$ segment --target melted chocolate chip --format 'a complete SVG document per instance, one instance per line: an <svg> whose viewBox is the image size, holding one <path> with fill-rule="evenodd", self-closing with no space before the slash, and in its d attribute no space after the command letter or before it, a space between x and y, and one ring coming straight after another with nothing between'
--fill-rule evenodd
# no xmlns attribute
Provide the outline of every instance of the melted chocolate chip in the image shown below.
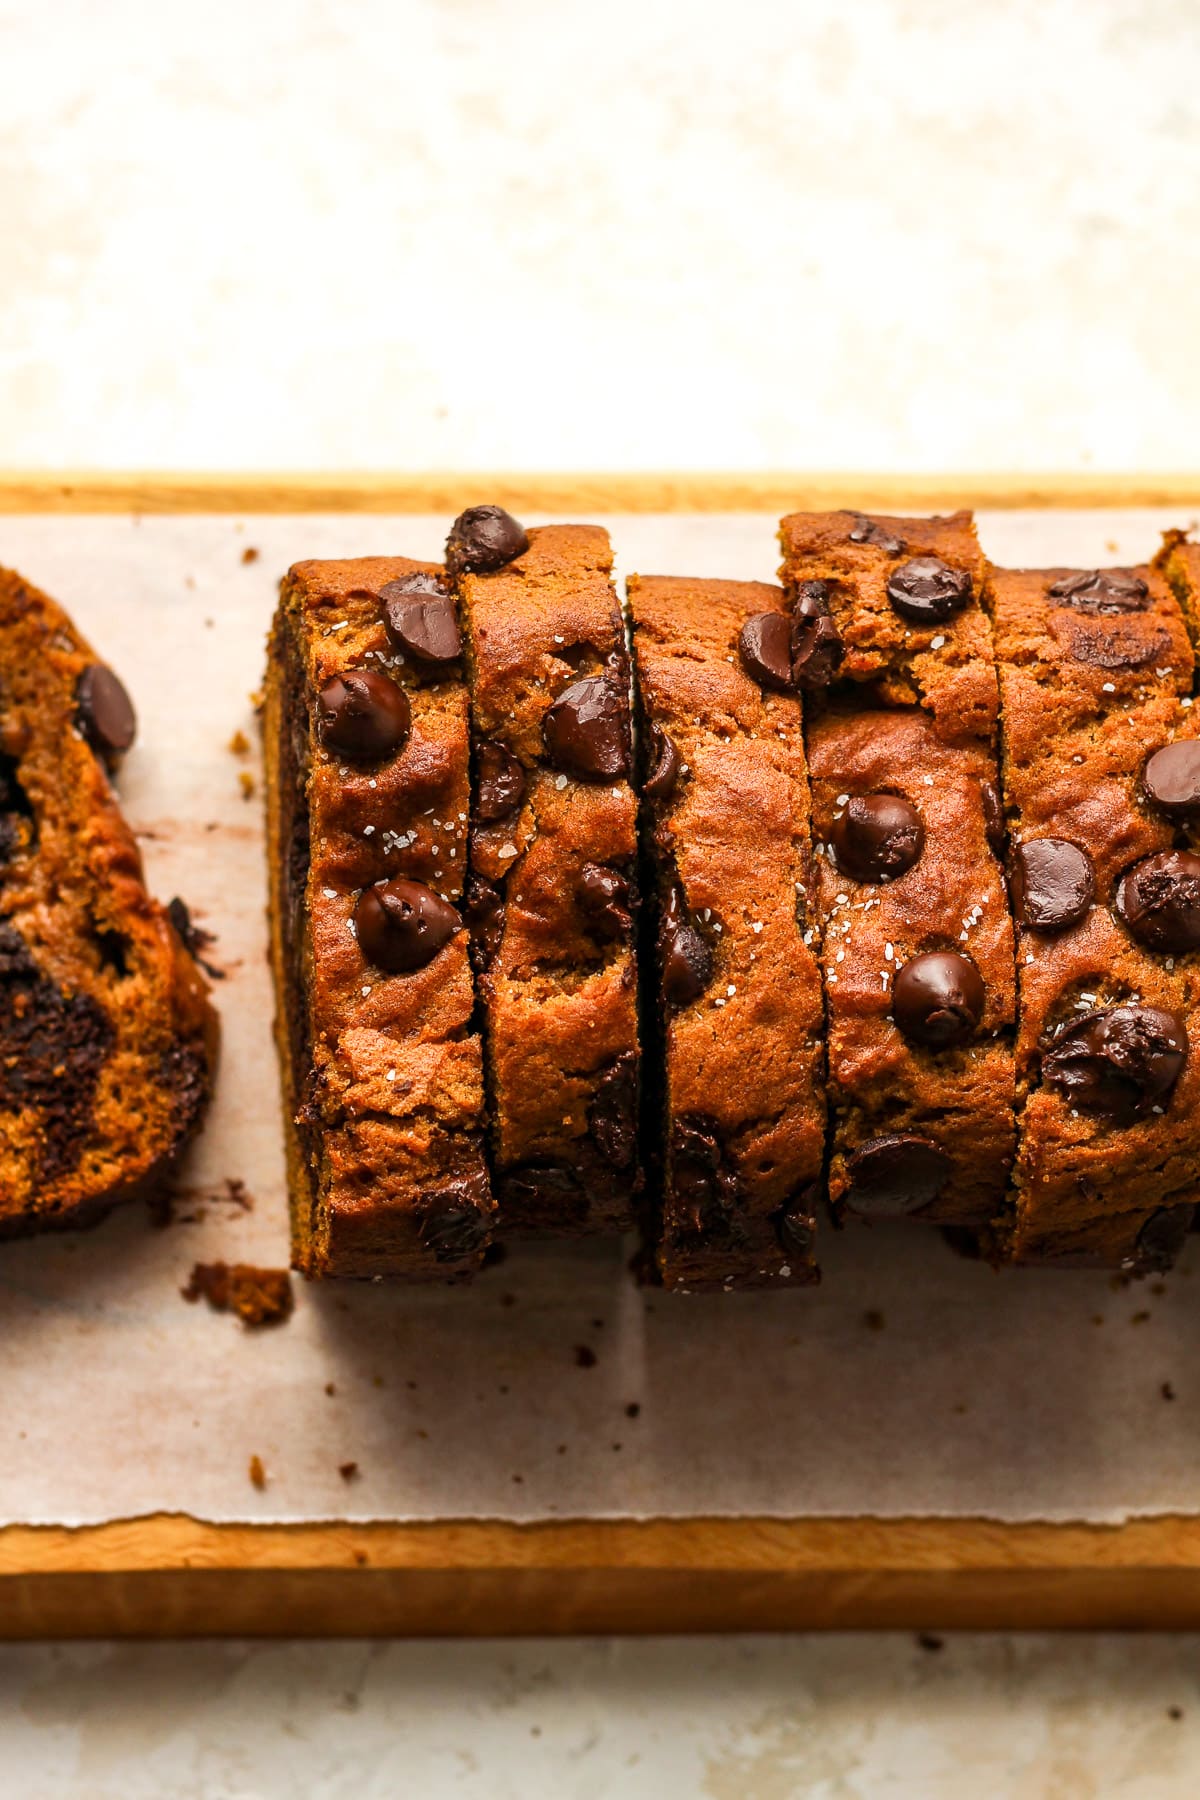
<svg viewBox="0 0 1200 1800"><path fill-rule="evenodd" d="M629 769L629 739L627 706L622 689L605 677L590 677L569 685L549 708L543 718L543 738L550 761L558 768L592 782L624 777Z"/></svg>
<svg viewBox="0 0 1200 1800"><path fill-rule="evenodd" d="M678 749L666 731L656 723L649 728L649 769L642 786L642 795L657 800L666 800L674 793L677 784L682 762Z"/></svg>
<svg viewBox="0 0 1200 1800"><path fill-rule="evenodd" d="M1107 670L1137 669L1170 660L1172 645L1167 632L1154 631L1148 634L1144 627L1139 630L1129 626L1119 625L1105 628L1094 623L1072 629L1069 635L1070 654L1077 662Z"/></svg>
<svg viewBox="0 0 1200 1800"><path fill-rule="evenodd" d="M319 692L317 718L321 742L336 754L354 760L379 760L399 750L407 740L411 727L411 709L406 693L380 671L352 670L328 680Z"/></svg>
<svg viewBox="0 0 1200 1800"><path fill-rule="evenodd" d="M831 826L830 841L838 868L861 882L893 880L904 873L918 861L924 848L925 832L920 814L906 799L888 792L851 797Z"/></svg>
<svg viewBox="0 0 1200 1800"><path fill-rule="evenodd" d="M659 925L658 940L662 986L666 1001L675 1006L687 1005L702 993L712 978L713 962L711 950L689 917L682 891L675 885L667 892Z"/></svg>
<svg viewBox="0 0 1200 1800"><path fill-rule="evenodd" d="M828 585L821 581L807 581L798 586L794 601L791 640L792 674L794 683L809 692L827 688L835 677L844 658L845 646L831 614Z"/></svg>
<svg viewBox="0 0 1200 1800"><path fill-rule="evenodd" d="M1160 1208L1149 1216L1141 1228L1135 1246L1134 1267L1137 1274L1164 1273L1170 1270L1185 1244L1192 1224L1195 1209L1190 1205Z"/></svg>
<svg viewBox="0 0 1200 1800"><path fill-rule="evenodd" d="M1017 908L1023 923L1042 931L1059 931L1079 923L1086 915L1094 899L1094 876L1090 859L1084 851L1070 841L1046 838L1026 841L1015 848L1012 866L1012 884Z"/></svg>
<svg viewBox="0 0 1200 1800"><path fill-rule="evenodd" d="M453 576L463 573L490 573L504 566L528 549L529 540L524 529L514 517L497 505L483 505L467 509L454 521L446 545L446 566Z"/></svg>
<svg viewBox="0 0 1200 1800"><path fill-rule="evenodd" d="M1103 613L1113 613L1145 610L1149 603L1149 591L1146 582L1128 570L1105 569L1074 572L1052 583L1047 591L1049 595L1081 610Z"/></svg>
<svg viewBox="0 0 1200 1800"><path fill-rule="evenodd" d="M471 952L473 966L482 973L494 961L503 937L505 918L505 903L502 893L491 883L472 873L467 879L464 905L464 914L471 932Z"/></svg>
<svg viewBox="0 0 1200 1800"><path fill-rule="evenodd" d="M453 662L461 655L462 646L455 605L436 574L418 571L385 585L380 591L386 633L394 647L424 664L440 666Z"/></svg>
<svg viewBox="0 0 1200 1800"><path fill-rule="evenodd" d="M636 1059L630 1052L612 1064L600 1077L588 1115L590 1133L601 1153L612 1166L621 1169L631 1168L635 1159L636 1135Z"/></svg>
<svg viewBox="0 0 1200 1800"><path fill-rule="evenodd" d="M952 1162L944 1150L931 1139L919 1135L898 1133L880 1136L866 1141L847 1158L846 1170L850 1183L843 1202L849 1211L866 1217L897 1217L919 1212L938 1197L952 1173Z"/></svg>
<svg viewBox="0 0 1200 1800"><path fill-rule="evenodd" d="M1200 812L1200 740L1179 740L1155 751L1148 759L1143 772L1142 785L1147 800L1171 817L1190 818Z"/></svg>
<svg viewBox="0 0 1200 1800"><path fill-rule="evenodd" d="M968 571L951 567L936 557L923 556L909 560L894 571L887 584L887 595L895 610L907 620L922 625L941 623L962 609L971 598L972 586Z"/></svg>
<svg viewBox="0 0 1200 1800"><path fill-rule="evenodd" d="M628 881L616 871L604 865L589 862L584 864L576 889L577 902L594 930L602 936L615 939L622 937L631 928L630 889Z"/></svg>
<svg viewBox="0 0 1200 1800"><path fill-rule="evenodd" d="M980 789L986 837L989 848L997 858L1002 858L1006 847L1007 831L1004 814L999 794L995 784L989 781L981 781Z"/></svg>
<svg viewBox="0 0 1200 1800"><path fill-rule="evenodd" d="M802 1263L811 1261L816 1239L816 1206L820 1190L820 1183L808 1185L790 1199L777 1217L776 1228L780 1246L787 1254Z"/></svg>
<svg viewBox="0 0 1200 1800"><path fill-rule="evenodd" d="M903 540L888 531L878 523L863 515L857 515L855 523L849 533L850 541L857 544L867 544L883 550L888 556L896 556L902 554L905 547Z"/></svg>
<svg viewBox="0 0 1200 1800"><path fill-rule="evenodd" d="M438 1192L422 1216L419 1227L419 1240L438 1262L455 1262L478 1255L490 1237L491 1221L486 1180L480 1175L461 1178Z"/></svg>
<svg viewBox="0 0 1200 1800"><path fill-rule="evenodd" d="M77 1164L93 1127L93 1104L101 1072L116 1039L109 1017L91 997L80 992L68 994L38 966L21 936L7 921L0 921L0 1111L35 1114L42 1128L36 1133L36 1175L47 1182L69 1173Z"/></svg>
<svg viewBox="0 0 1200 1800"><path fill-rule="evenodd" d="M476 750L477 788L475 815L482 823L493 823L508 817L522 804L526 789L526 776L523 767L514 755L501 743L491 739L479 741Z"/></svg>
<svg viewBox="0 0 1200 1800"><path fill-rule="evenodd" d="M791 627L785 615L779 612L766 612L749 617L743 625L739 637L739 650L743 664L752 678L768 689L783 692L791 691L793 684L792 672Z"/></svg>
<svg viewBox="0 0 1200 1800"><path fill-rule="evenodd" d="M1042 1076L1061 1090L1072 1107L1102 1116L1117 1126L1129 1125L1169 1096L1187 1059L1188 1040L1181 1021L1167 1010L1129 1003L1108 1007L1073 1020L1054 1037L1042 1055Z"/></svg>
<svg viewBox="0 0 1200 1800"><path fill-rule="evenodd" d="M672 1216L678 1231L697 1240L710 1242L728 1235L737 1196L736 1176L725 1164L716 1127L710 1120L680 1120L675 1123L671 1138Z"/></svg>
<svg viewBox="0 0 1200 1800"><path fill-rule="evenodd" d="M1180 955L1200 948L1200 856L1190 852L1170 850L1150 855L1124 874L1115 895L1115 911L1136 939L1150 949Z"/></svg>
<svg viewBox="0 0 1200 1800"><path fill-rule="evenodd" d="M118 677L103 664L92 664L81 673L76 686L76 702L79 727L87 741L96 752L106 758L118 757L130 748L136 735L136 717L129 695Z"/></svg>
<svg viewBox="0 0 1200 1800"><path fill-rule="evenodd" d="M982 1017L985 1001L985 986L973 961L956 951L936 951L915 956L898 971L893 986L893 1017L902 1034L911 1041L936 1049L959 1046L973 1035Z"/></svg>
<svg viewBox="0 0 1200 1800"><path fill-rule="evenodd" d="M364 889L354 907L354 918L358 943L367 962L390 973L412 972L428 964L460 928L461 921L456 909L424 884L401 877L394 877Z"/></svg>

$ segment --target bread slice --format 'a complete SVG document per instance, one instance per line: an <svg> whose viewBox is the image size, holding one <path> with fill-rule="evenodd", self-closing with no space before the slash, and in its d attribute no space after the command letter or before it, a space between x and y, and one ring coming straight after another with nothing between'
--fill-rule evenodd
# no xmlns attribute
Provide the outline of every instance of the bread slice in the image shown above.
<svg viewBox="0 0 1200 1800"><path fill-rule="evenodd" d="M110 778L134 736L134 714L125 691L55 602L10 571L0 570L0 1236L82 1224L151 1188L168 1171L196 1126L210 1090L218 1029L205 983L164 909L147 894L137 845L116 804Z"/></svg>

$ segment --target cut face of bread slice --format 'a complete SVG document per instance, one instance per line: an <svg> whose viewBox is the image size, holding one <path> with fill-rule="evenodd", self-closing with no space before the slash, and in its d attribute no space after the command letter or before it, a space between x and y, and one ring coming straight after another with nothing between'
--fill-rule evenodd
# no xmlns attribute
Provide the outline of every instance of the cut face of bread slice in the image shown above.
<svg viewBox="0 0 1200 1800"><path fill-rule="evenodd" d="M0 1236L83 1223L150 1188L170 1168L197 1123L211 1086L218 1029L203 980L164 909L148 896L136 843L116 804L109 777L135 735L133 708L119 680L101 663L58 605L13 573L0 570Z"/></svg>

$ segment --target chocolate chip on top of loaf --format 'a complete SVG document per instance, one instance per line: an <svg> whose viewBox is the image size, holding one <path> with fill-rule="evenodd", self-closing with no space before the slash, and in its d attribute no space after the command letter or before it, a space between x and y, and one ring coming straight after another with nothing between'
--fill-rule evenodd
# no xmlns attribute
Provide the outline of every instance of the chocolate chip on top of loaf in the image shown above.
<svg viewBox="0 0 1200 1800"><path fill-rule="evenodd" d="M463 1279L477 1269L491 1240L494 1206L485 1160L482 1055L464 914L470 792L468 703L456 602L442 569L395 556L298 564L284 581L272 635L266 693L266 741L274 970L287 1119L294 1265L309 1275Z"/></svg>
<svg viewBox="0 0 1200 1800"><path fill-rule="evenodd" d="M525 529L499 507L473 507L454 523L446 550L460 604L470 678L476 785L468 902L487 1047L492 1157L502 1228L515 1233L619 1232L632 1226L641 1181L637 1140L637 1102L640 1074L634 923L637 901L637 802L631 782L629 671L622 616L611 581L612 551L605 531L582 524Z"/></svg>
<svg viewBox="0 0 1200 1800"><path fill-rule="evenodd" d="M993 571L994 619L1002 704L1004 804L1010 826L1013 906L1018 932L1019 1018L1017 1069L1020 1115L1014 1199L992 1242L991 1253L1005 1260L1154 1269L1169 1265L1191 1219L1200 1136L1200 858L1200 744L1192 705L1193 655L1180 606L1158 569Z"/></svg>
<svg viewBox="0 0 1200 1800"><path fill-rule="evenodd" d="M987 567L968 511L941 518L886 518L842 511L792 514L782 519L779 533L784 559L780 572L792 606L795 673L802 688L820 695L836 685L869 686L874 693L861 695L864 705L922 706L931 715L938 735L948 742L992 741L996 729L997 691L985 605Z"/></svg>
<svg viewBox="0 0 1200 1800"><path fill-rule="evenodd" d="M168 1173L197 1124L210 1090L218 1031L203 979L164 909L147 895L137 846L118 809L109 777L135 739L135 710L121 681L96 656L58 605L14 573L0 570L0 1236L87 1222L119 1202L149 1192Z"/></svg>
<svg viewBox="0 0 1200 1800"><path fill-rule="evenodd" d="M628 583L641 721L645 860L656 898L656 955L643 972L647 1031L653 1018L656 1084L649 1097L648 1137L655 1143L656 1203L650 1229L658 1278L671 1288L736 1287L816 1280L815 1215L821 1181L824 1121L821 991L811 899L809 802L790 626L780 590L763 584L633 576Z"/></svg>

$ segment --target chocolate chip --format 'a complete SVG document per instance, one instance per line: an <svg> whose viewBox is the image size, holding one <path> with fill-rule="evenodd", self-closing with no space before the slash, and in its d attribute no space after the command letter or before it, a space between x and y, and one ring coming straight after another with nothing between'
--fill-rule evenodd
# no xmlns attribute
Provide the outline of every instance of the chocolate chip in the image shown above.
<svg viewBox="0 0 1200 1800"><path fill-rule="evenodd" d="M604 865L589 862L584 864L575 890L578 904L592 926L600 935L615 939L622 937L631 928L630 889L628 881L616 871Z"/></svg>
<svg viewBox="0 0 1200 1800"><path fill-rule="evenodd" d="M1149 591L1146 582L1128 570L1104 569L1074 572L1058 579L1048 589L1049 596L1085 611L1112 613L1145 610L1149 603Z"/></svg>
<svg viewBox="0 0 1200 1800"><path fill-rule="evenodd" d="M952 1174L952 1160L938 1144L922 1135L899 1133L871 1138L850 1154L845 1167L850 1183L843 1202L849 1211L868 1217L899 1217L918 1212L938 1197Z"/></svg>
<svg viewBox="0 0 1200 1800"><path fill-rule="evenodd" d="M472 960L478 970L484 970L494 961L503 937L505 917L505 904L503 896L497 888L478 875L472 874L467 878L464 906L464 914L472 935Z"/></svg>
<svg viewBox="0 0 1200 1800"><path fill-rule="evenodd" d="M112 670L101 664L92 664L81 673L76 686L76 702L79 727L90 746L103 757L117 757L130 748L136 735L136 717L131 700L124 686Z"/></svg>
<svg viewBox="0 0 1200 1800"><path fill-rule="evenodd" d="M705 1120L678 1120L673 1127L671 1145L672 1210L677 1229L702 1241L711 1241L728 1235L737 1195L736 1177L725 1165L715 1125Z"/></svg>
<svg viewBox="0 0 1200 1800"><path fill-rule="evenodd" d="M857 515L855 523L849 533L849 541L859 544L867 544L879 548L889 556L901 555L905 547L903 540L886 530L883 526L863 515Z"/></svg>
<svg viewBox="0 0 1200 1800"><path fill-rule="evenodd" d="M1076 845L1066 840L1047 838L1026 841L1016 847L1013 857L1012 876L1014 896L1019 914L1025 924L1042 931L1058 931L1079 923L1086 915L1094 898L1094 877L1090 857Z"/></svg>
<svg viewBox="0 0 1200 1800"><path fill-rule="evenodd" d="M1072 629L1069 635L1070 654L1077 662L1107 670L1136 669L1170 660L1172 650L1171 639L1165 631L1146 632L1144 626L1140 629L1122 625L1105 628L1093 623Z"/></svg>
<svg viewBox="0 0 1200 1800"><path fill-rule="evenodd" d="M453 1262L477 1255L490 1236L491 1220L486 1181L482 1176L464 1178L439 1191L422 1216L419 1227L420 1242L440 1262Z"/></svg>
<svg viewBox="0 0 1200 1800"><path fill-rule="evenodd" d="M649 731L649 771L643 782L642 791L644 796L657 800L666 800L672 795L676 787L682 763L678 749L666 731L657 724L651 724Z"/></svg>
<svg viewBox="0 0 1200 1800"><path fill-rule="evenodd" d="M1169 1011L1130 1002L1102 1009L1069 1022L1053 1039L1042 1055L1043 1077L1061 1089L1070 1106L1103 1116L1116 1125L1129 1125L1170 1094L1186 1061L1189 1043L1181 1021Z"/></svg>
<svg viewBox="0 0 1200 1800"><path fill-rule="evenodd" d="M676 1006L687 1005L702 993L712 978L713 962L711 950L690 919L682 892L676 885L666 894L658 931L658 944L663 992L668 1002Z"/></svg>
<svg viewBox="0 0 1200 1800"><path fill-rule="evenodd" d="M752 678L768 689L783 692L791 691L793 686L792 672L791 629L787 616L780 612L766 612L749 617L743 625L739 637L739 650L744 666Z"/></svg>
<svg viewBox="0 0 1200 1800"><path fill-rule="evenodd" d="M830 828L830 841L838 868L855 879L866 882L890 881L905 873L920 859L926 837L920 813L905 799L889 792L850 797Z"/></svg>
<svg viewBox="0 0 1200 1800"><path fill-rule="evenodd" d="M451 574L492 572L504 566L528 549L529 540L523 527L503 508L492 504L468 508L453 522L446 546L446 565Z"/></svg>
<svg viewBox="0 0 1200 1800"><path fill-rule="evenodd" d="M543 721L543 740L553 766L589 781L609 780L627 775L629 764L629 739L627 706L622 689L605 677L590 677L568 686L546 712Z"/></svg>
<svg viewBox="0 0 1200 1800"><path fill-rule="evenodd" d="M814 1183L808 1185L789 1200L777 1218L776 1227L781 1249L801 1263L811 1260L816 1238L816 1223L815 1212L821 1184Z"/></svg>
<svg viewBox="0 0 1200 1800"><path fill-rule="evenodd" d="M994 783L985 780L979 784L987 843L995 856L999 859L1004 854L1007 838L1007 829L1000 796Z"/></svg>
<svg viewBox="0 0 1200 1800"><path fill-rule="evenodd" d="M616 1061L600 1076L588 1114L589 1130L602 1155L616 1168L627 1169L634 1164L636 1141L636 1061L630 1052Z"/></svg>
<svg viewBox="0 0 1200 1800"><path fill-rule="evenodd" d="M461 639L454 602L436 575L425 571L418 571L383 586L380 591L386 633L394 647L423 663L439 666L454 662L461 654Z"/></svg>
<svg viewBox="0 0 1200 1800"><path fill-rule="evenodd" d="M406 742L411 728L411 710L407 695L397 684L379 671L362 669L332 677L320 690L317 716L318 730L322 743L337 754L355 760L376 760L392 754Z"/></svg>
<svg viewBox="0 0 1200 1800"><path fill-rule="evenodd" d="M363 889L353 912L358 942L366 961L390 973L412 972L428 964L460 928L461 921L456 909L424 884L398 876Z"/></svg>
<svg viewBox="0 0 1200 1800"><path fill-rule="evenodd" d="M1187 1241L1195 1210L1191 1205L1159 1208L1146 1220L1138 1234L1134 1256L1134 1266L1137 1273L1164 1273L1170 1270ZM1168 1397L1166 1391L1164 1383L1164 1397Z"/></svg>
<svg viewBox="0 0 1200 1800"><path fill-rule="evenodd" d="M1147 800L1171 817L1189 818L1200 812L1200 740L1179 740L1155 751L1147 760L1142 777L1143 790Z"/></svg>
<svg viewBox="0 0 1200 1800"><path fill-rule="evenodd" d="M985 986L973 961L956 951L936 951L915 956L898 971L893 986L893 1016L903 1035L911 1041L936 1049L958 1046L972 1036L982 1017L985 1001Z"/></svg>
<svg viewBox="0 0 1200 1800"><path fill-rule="evenodd" d="M971 578L967 571L951 567L936 557L925 556L912 559L895 570L887 584L888 597L896 611L904 618L921 625L943 622L962 609L971 598Z"/></svg>
<svg viewBox="0 0 1200 1800"><path fill-rule="evenodd" d="M1186 851L1161 851L1142 860L1122 877L1115 896L1115 911L1137 940L1153 950L1182 954L1200 948L1200 856Z"/></svg>
<svg viewBox="0 0 1200 1800"><path fill-rule="evenodd" d="M828 585L820 580L800 583L794 598L791 640L792 672L794 682L805 690L814 691L829 687L844 659L845 647L831 614Z"/></svg>
<svg viewBox="0 0 1200 1800"><path fill-rule="evenodd" d="M476 750L477 789L475 808L477 820L491 824L507 817L521 805L526 791L526 774L520 762L503 744L491 739L479 741Z"/></svg>

